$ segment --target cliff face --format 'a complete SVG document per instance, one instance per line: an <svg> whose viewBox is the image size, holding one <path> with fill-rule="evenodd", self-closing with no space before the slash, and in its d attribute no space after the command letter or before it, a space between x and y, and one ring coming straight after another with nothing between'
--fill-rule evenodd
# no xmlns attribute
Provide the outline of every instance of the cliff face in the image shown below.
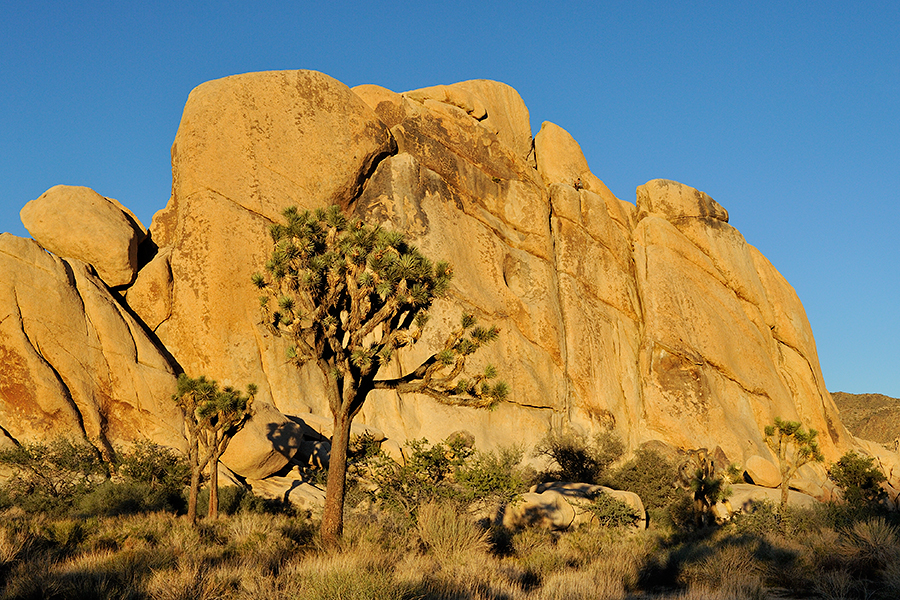
<svg viewBox="0 0 900 600"><path fill-rule="evenodd" d="M727 211L704 193L673 181L653 180L637 189L636 204L617 199L590 170L575 139L550 122L532 139L527 108L513 88L492 81L471 81L399 94L376 86L348 87L318 72L293 71L246 74L205 83L191 93L172 149L173 191L169 204L156 215L148 232L156 254L115 297L104 289L133 332L177 368L240 386L252 381L261 387L260 399L287 415L329 414L315 367L298 371L285 363L283 343L260 327L257 294L249 280L272 251L267 228L287 205L314 208L335 203L369 220L405 231L426 256L449 259L456 269L451 296L435 305L428 335L396 359L395 373L419 362L465 310L502 329L500 339L476 358L495 364L512 389L509 401L491 412L444 407L425 397L379 392L371 396L359 419L396 440L424 437L435 440L466 428L482 447L536 442L550 428L572 427L585 433L613 427L632 447L655 438L683 448L721 447L731 461L742 462L754 455L770 456L760 433L777 415L819 430L824 454L832 461L853 444L823 383L812 333L799 298L777 270L729 224ZM0 354L23 357L0 376L0 422L8 437L22 439L46 433L46 428L16 416L44 402L22 392L21 380L38 378L38 362L50 363L58 381L70 376L45 353L29 358L21 348L38 347L16 319L0 320ZM88 409L70 402L54 414L71 429L89 429L79 414L92 411L112 422L117 412L112 403ZM156 395L161 406L141 405L155 420L173 421L164 401L173 387L171 371ZM124 389L134 387L144 374L118 370ZM2 298L4 315L18 310L19 293ZM77 331L72 344L91 343ZM42 399L61 393L45 388ZM123 426L113 437L132 433Z"/></svg>

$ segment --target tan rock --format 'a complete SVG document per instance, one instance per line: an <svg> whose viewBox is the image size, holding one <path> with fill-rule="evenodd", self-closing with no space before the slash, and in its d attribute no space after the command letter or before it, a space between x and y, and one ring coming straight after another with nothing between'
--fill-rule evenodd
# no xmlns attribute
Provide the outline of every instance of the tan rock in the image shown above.
<svg viewBox="0 0 900 600"><path fill-rule="evenodd" d="M660 179L650 181L637 189L637 207L639 220L645 214L657 214L674 223L678 220L685 217L701 217L724 222L728 222L728 213L724 208L706 194L695 189L673 181Z"/></svg>
<svg viewBox="0 0 900 600"><path fill-rule="evenodd" d="M487 114L484 106L480 99L469 91L456 86L439 85L407 92L403 95L409 98L423 103L430 100L457 107L466 114L477 120L483 119Z"/></svg>
<svg viewBox="0 0 900 600"><path fill-rule="evenodd" d="M129 306L150 330L154 331L171 316L172 310L171 294L173 286L172 274L170 262L171 248L166 248L162 251L157 253L152 260L139 271L134 282L126 291L124 295Z"/></svg>
<svg viewBox="0 0 900 600"><path fill-rule="evenodd" d="M768 488L778 488L781 484L781 475L778 466L773 463L769 460L758 455L753 455L747 459L745 466L745 470L755 485Z"/></svg>
<svg viewBox="0 0 900 600"><path fill-rule="evenodd" d="M0 423L6 434L20 442L61 436L92 439L106 445L146 438L175 448L183 445L181 416L170 399L175 387L175 374L165 358L136 321L114 300L107 288L85 263L50 255L34 241L4 234L0 235L0 375Z"/></svg>
<svg viewBox="0 0 900 600"><path fill-rule="evenodd" d="M480 119L482 124L498 136L499 140L521 158L527 157L532 150L532 136L529 112L518 92L510 86L502 83L488 80L470 80L451 85L450 88L457 88L471 93L484 107L486 115Z"/></svg>
<svg viewBox="0 0 900 600"><path fill-rule="evenodd" d="M262 479L283 469L298 450L302 441L301 427L286 417L276 408L268 403L256 401L253 406L253 416L234 437L221 458L221 462L240 476L253 479Z"/></svg>
<svg viewBox="0 0 900 600"><path fill-rule="evenodd" d="M325 491L306 481L298 471L294 470L286 476L273 476L262 479L247 479L247 483L251 488L254 494L266 498L288 502L298 508L313 511L319 511L324 507L325 497Z"/></svg>
<svg viewBox="0 0 900 600"><path fill-rule="evenodd" d="M365 84L352 88L352 91L360 97L375 113L384 124L390 128L400 123L409 112L405 106L406 100L402 95L377 85Z"/></svg>
<svg viewBox="0 0 900 600"><path fill-rule="evenodd" d="M343 84L323 74L310 71L289 71L240 75L202 84L190 94L173 148L173 195L167 208L155 217L152 229L162 257L167 249L173 284L167 293L149 285L129 295L128 301L154 322L160 314L171 313L154 331L186 372L203 373L218 380L257 381L263 394L289 413L302 410L296 391L307 383L307 376L284 366L285 345L257 328L259 320L257 293L249 284L251 274L261 269L271 251L267 228L289 204L308 207L350 203L373 165L396 147L388 129L358 96ZM165 278L157 276L151 279L162 284Z"/></svg>
<svg viewBox="0 0 900 600"><path fill-rule="evenodd" d="M647 524L646 510L640 497L633 492L615 489L604 486L573 482L547 482L532 487L531 492L539 494L549 490L559 493L574 508L576 515L573 521L572 526L596 522L596 519L591 511L587 508L599 494L605 494L628 505L639 516L633 524L639 528L646 528Z"/></svg>
<svg viewBox="0 0 900 600"><path fill-rule="evenodd" d="M676 182L655 179L637 190L637 205L617 199L590 170L578 143L563 129L546 122L532 143L527 107L508 85L478 80L398 94L377 86L348 87L318 72L294 71L246 74L202 84L190 95L173 149L173 196L150 226L158 252L123 293L126 311L82 262L50 256L35 243L0 237L0 413L0 444L62 432L117 440L139 435L176 446L182 443L180 418L169 401L175 378L166 356L188 373L203 373L220 381L260 384L259 398L274 405L273 419L260 419L236 438L228 464L255 477L283 467L300 442L299 419L306 420L304 461L324 466L331 420L320 375L312 365L299 370L285 362L286 343L259 326L257 293L248 281L271 254L268 227L286 205L315 208L336 202L366 219L403 231L428 256L453 262L456 274L449 296L434 305L431 323L417 346L400 350L384 376L406 373L439 347L464 310L501 329L500 340L472 357L473 370L493 363L513 392L494 412L446 407L425 396L373 391L357 419L357 430L373 432L399 461L404 440L424 437L434 443L461 429L472 433L480 450L512 445L532 446L551 429L573 429L588 435L611 428L633 449L652 439L674 448L717 448L740 464L768 454L761 432L777 415L817 429L828 461L865 444L849 436L824 384L809 323L797 295L775 268L728 223L727 211L706 194ZM555 516L533 517L552 527L583 517L557 493ZM824 498L830 493L818 470L799 477L795 485ZM877 454L895 487L900 486L899 461ZM87 190L89 197L130 223L127 210ZM294 493L296 478L278 482L277 496ZM100 272L108 254L86 259ZM76 189L53 188L51 196ZM532 519L525 510L512 519ZM144 234L135 218L131 230Z"/></svg>
<svg viewBox="0 0 900 600"><path fill-rule="evenodd" d="M609 214L626 232L633 226L634 206L620 200L610 191L604 183L591 172L580 146L568 132L553 123L544 122L539 133L534 137L534 148L538 171L546 186L558 183L590 191L598 195L605 203Z"/></svg>
<svg viewBox="0 0 900 600"><path fill-rule="evenodd" d="M115 200L104 198L89 188L58 185L48 190L38 198L26 204L20 214L23 224L35 240L48 250L61 257L77 259L93 266L102 280L111 287L127 285L133 281L137 268L137 256L138 246L148 233L134 215Z"/></svg>
<svg viewBox="0 0 900 600"><path fill-rule="evenodd" d="M742 513L752 512L754 503L767 502L777 505L780 501L781 490L746 484L731 484L732 494L727 500L733 513ZM813 508L819 503L814 497L790 489L788 497L788 504L800 508Z"/></svg>
<svg viewBox="0 0 900 600"><path fill-rule="evenodd" d="M378 159L393 151L394 143L387 129L364 102L345 85L323 74L312 71L280 71L237 75L208 82L197 87L189 96L173 148L173 194L176 202L187 201L195 194L210 194L271 219L277 218L284 207L291 204L306 207L336 203L345 205L358 193L363 177Z"/></svg>
<svg viewBox="0 0 900 600"><path fill-rule="evenodd" d="M794 418L797 408L776 364L775 345L768 328L759 326L759 319L749 318L746 303L724 284L715 263L673 225L661 217L650 215L641 220L635 230L635 263L643 316L640 364L643 404L648 426L663 434L662 438L678 447L689 448L721 446L728 456L743 458L748 450L747 439L762 449L762 429L776 417Z"/></svg>
<svg viewBox="0 0 900 600"><path fill-rule="evenodd" d="M572 526L576 516L575 510L558 491L548 490L540 493L530 492L522 494L521 500L506 506L502 518L503 526L509 529L515 529L527 527L540 527L555 530L565 530Z"/></svg>

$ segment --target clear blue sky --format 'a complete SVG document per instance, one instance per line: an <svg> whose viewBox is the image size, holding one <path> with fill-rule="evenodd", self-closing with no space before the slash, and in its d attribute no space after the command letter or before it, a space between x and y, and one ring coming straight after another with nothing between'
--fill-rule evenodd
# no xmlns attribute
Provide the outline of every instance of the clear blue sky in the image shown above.
<svg viewBox="0 0 900 600"><path fill-rule="evenodd" d="M639 2L323 2L131 2L13 1L5 4L0 35L0 230L27 236L17 216L21 206L55 184L86 185L129 206L146 225L168 199L171 184L170 149L188 92L203 81L249 71L287 69L320 70L347 84L375 83L397 91L476 78L498 79L518 89L529 108L535 134L545 119L564 127L580 142L592 169L619 197L634 202L634 188L653 178L671 178L705 191L727 208L733 224L766 255L796 289L812 323L826 382L831 391L878 392L900 397L897 228L900 215L900 2Z"/></svg>

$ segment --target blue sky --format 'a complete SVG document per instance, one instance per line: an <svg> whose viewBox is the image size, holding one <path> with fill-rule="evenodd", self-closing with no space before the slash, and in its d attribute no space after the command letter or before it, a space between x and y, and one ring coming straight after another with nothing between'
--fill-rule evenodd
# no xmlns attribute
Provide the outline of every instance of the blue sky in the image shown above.
<svg viewBox="0 0 900 600"><path fill-rule="evenodd" d="M50 2L7 2L0 28L0 230L27 236L17 216L21 206L55 184L85 185L130 207L146 225L167 200L171 186L170 149L188 92L203 81L249 71L304 68L322 71L349 85L374 83L399 91L475 78L500 80L518 89L530 111L534 133L546 119L566 128L582 146L591 168L619 197L634 202L634 189L652 178L671 178L707 192L729 211L732 224L775 265L799 293L812 325L827 386L831 391L877 392L900 397L897 228L900 214L900 47L900 3L896 2L497 2L290 2Z"/></svg>

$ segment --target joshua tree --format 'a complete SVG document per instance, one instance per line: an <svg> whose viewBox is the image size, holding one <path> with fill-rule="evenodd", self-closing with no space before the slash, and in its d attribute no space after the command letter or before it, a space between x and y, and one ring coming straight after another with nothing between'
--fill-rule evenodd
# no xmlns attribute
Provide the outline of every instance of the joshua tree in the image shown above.
<svg viewBox="0 0 900 600"><path fill-rule="evenodd" d="M264 294L260 299L265 321L271 331L292 341L287 357L298 366L313 360L324 377L334 427L321 532L325 544L336 544L342 533L348 447L351 423L374 388L426 394L444 403L463 406L490 407L507 396L506 384L489 382L497 376L492 366L470 380L461 378L467 357L497 337L498 329L477 327L475 317L463 314L459 328L450 333L442 347L409 373L398 378L376 379L380 367L391 362L394 351L418 340L433 301L447 292L452 271L448 262L432 263L398 233L346 217L336 205L326 209L300 213L293 207L284 211L285 224L274 224L270 230L275 246L271 259L265 264L265 274L255 273L252 281Z"/></svg>
<svg viewBox="0 0 900 600"><path fill-rule="evenodd" d="M258 388L253 384L248 385L247 396L229 386L219 391L217 383L202 376L195 380L181 373L177 382L177 390L172 399L182 411L188 438L188 459L191 469L191 481L188 505L188 520L194 524L197 519L197 503L202 471L209 466L209 485L210 491L208 517L215 519L218 515L218 462L233 437L243 426L252 414L251 405Z"/></svg>
<svg viewBox="0 0 900 600"><path fill-rule="evenodd" d="M812 428L805 432L800 423L792 421L784 421L776 417L773 425L767 426L765 430L765 442L775 454L779 462L781 477L781 491L780 510L783 515L788 499L789 483L799 468L810 462L821 462L825 459L816 441L817 431Z"/></svg>

